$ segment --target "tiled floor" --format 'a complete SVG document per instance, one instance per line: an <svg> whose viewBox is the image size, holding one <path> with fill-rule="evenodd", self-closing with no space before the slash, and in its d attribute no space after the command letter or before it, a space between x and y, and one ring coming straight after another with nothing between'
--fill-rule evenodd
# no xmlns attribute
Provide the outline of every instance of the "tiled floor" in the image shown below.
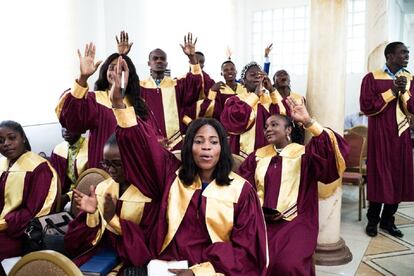
<svg viewBox="0 0 414 276"><path fill-rule="evenodd" d="M343 189L341 220L341 236L345 241L353 255L353 259L350 263L340 266L316 266L316 273L318 276L347 275L403 275L414 275L414 203L402 203L400 206L396 216L396 223L404 234L403 238L395 238L386 233L380 231L378 236L374 238L370 238L365 234L364 229L367 222L366 217L366 209L363 209L363 217L361 222L357 221L358 209L358 187L346 186L344 184Z"/></svg>

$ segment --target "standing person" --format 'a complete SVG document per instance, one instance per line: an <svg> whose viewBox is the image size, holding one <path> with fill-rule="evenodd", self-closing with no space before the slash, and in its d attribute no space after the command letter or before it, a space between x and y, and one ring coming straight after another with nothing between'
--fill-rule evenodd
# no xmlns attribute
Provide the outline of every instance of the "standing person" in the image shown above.
<svg viewBox="0 0 414 276"><path fill-rule="evenodd" d="M134 65L129 57L115 53L110 55L102 65L99 72L99 77L95 84L95 91L88 92L89 88L87 82L90 76L94 74L102 61L95 62L95 46L91 43L86 45L84 55L78 50L78 54L80 63L80 76L74 83L73 88L68 90L62 95L58 104L55 110L61 125L70 131L76 133L82 133L89 130L88 154L88 166L91 168L100 167L99 163L102 159L103 147L106 141L115 130L116 126L116 121L113 114L108 92L113 83L113 72L119 56L122 56L128 64L130 75L126 84L125 91L125 103L129 106L133 106L137 116L151 124L156 128L155 120L148 112L147 107L141 96L138 76Z"/></svg>
<svg viewBox="0 0 414 276"><path fill-rule="evenodd" d="M79 267L103 249L115 252L122 263L122 268L118 270L120 276L126 266L142 266L148 263L152 256L147 245L150 236L153 231L159 209L157 205L153 204L152 199L147 197L135 186L126 180L122 161L116 139L115 132L104 145L102 165L111 177L99 183L95 189L91 188L90 195L85 195L74 188L74 201L81 211L78 215L69 225L68 231L65 235L65 247L68 253L75 257L74 261Z"/></svg>
<svg viewBox="0 0 414 276"><path fill-rule="evenodd" d="M264 129L265 135L269 145L258 149L249 155L239 168L239 173L255 186L265 214L269 251L269 264L267 275L315 275L312 263L312 257L316 248L318 229L318 181L325 183L330 183L339 178L345 168L344 156L347 152L348 148L343 138L331 130L322 128L315 120L310 117L303 102L296 102L293 98L288 98L288 102L291 108L292 119L284 115L272 115L267 119ZM292 126L292 120L302 123L313 136L309 143L305 146L291 142Z"/></svg>
<svg viewBox="0 0 414 276"><path fill-rule="evenodd" d="M0 154L4 156L0 161L0 261L6 258L23 255L23 243L24 231L32 218L43 216L55 211L56 202L58 190L58 176L48 161L31 151L31 146L21 125L13 121L4 121L0 123Z"/></svg>
<svg viewBox="0 0 414 276"><path fill-rule="evenodd" d="M205 57L203 53L199 51L197 51L195 52L196 58L197 60L200 65L200 67L202 71L202 88L200 91L199 100L206 98L208 95L210 88L214 85L215 81L211 78L209 74L208 74L204 71Z"/></svg>
<svg viewBox="0 0 414 276"><path fill-rule="evenodd" d="M189 59L191 72L187 74L185 78L175 79L165 76L167 64L167 55L162 49L156 49L150 52L148 64L151 70L151 75L148 79L140 81L142 96L149 109L154 116L162 134L167 140L168 147L171 149L179 149L181 145L182 139L186 126L183 120L184 114L188 113L185 107L192 106L198 100L202 84L202 80L201 69L195 54L195 47L197 39L193 40L193 34L189 33L184 38L184 45L181 45L183 52Z"/></svg>
<svg viewBox="0 0 414 276"><path fill-rule="evenodd" d="M62 127L62 136L65 141L55 146L50 157L50 162L57 172L62 187L61 194L62 192L61 205L62 208L70 201L72 193L71 192L80 174L88 168L88 141L83 137L81 133L73 133Z"/></svg>
<svg viewBox="0 0 414 276"><path fill-rule="evenodd" d="M213 275L220 272L226 275L261 275L265 269L267 260L267 250L264 221L257 196L252 186L236 174L231 172L232 159L224 128L214 119L198 119L191 123L186 133L182 151L182 162L178 161L172 154L158 144L153 131L140 122L134 115L133 108L124 105L120 91L115 89L111 97L119 126L116 132L122 159L129 181L139 186L143 193L154 194L153 199L161 201L161 205L154 247L162 260L187 260L192 267L187 270L171 270L178 275Z"/></svg>
<svg viewBox="0 0 414 276"><path fill-rule="evenodd" d="M273 87L269 78L265 76L260 67L256 62L251 62L244 67L242 71L241 76L246 92L233 96L226 100L223 110L220 117L220 121L230 134L230 145L232 153L240 155L245 157L256 149L261 147L267 144L263 131L262 131L266 120L270 113L275 114L279 113L286 114L286 109L282 102L281 96Z"/></svg>
<svg viewBox="0 0 414 276"><path fill-rule="evenodd" d="M369 204L367 213L368 223L365 232L370 236L377 236L377 224L380 223L380 228L397 237L402 237L403 233L395 226L394 215L398 208L398 204L402 201L414 201L413 159L408 117L407 116L414 113L414 102L411 96L414 92L413 76L406 69L409 59L409 52L406 46L401 42L392 42L386 46L384 51L386 63L382 69L367 74L362 81L360 99L360 107L362 112L368 116L368 142L367 165L367 197Z"/></svg>

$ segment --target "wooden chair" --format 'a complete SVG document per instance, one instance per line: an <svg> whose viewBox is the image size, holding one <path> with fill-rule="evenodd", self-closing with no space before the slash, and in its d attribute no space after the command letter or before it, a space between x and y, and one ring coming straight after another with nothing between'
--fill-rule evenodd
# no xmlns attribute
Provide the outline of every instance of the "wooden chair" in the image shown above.
<svg viewBox="0 0 414 276"><path fill-rule="evenodd" d="M347 169L348 171L359 172L366 178L366 167L367 153L368 129L366 126L362 125L358 125L348 130L349 133L353 133L359 135L364 138L364 142L362 150L362 155L361 157L363 161L356 167Z"/></svg>
<svg viewBox="0 0 414 276"><path fill-rule="evenodd" d="M233 158L234 161L232 170L233 172L237 172L238 169L241 164L246 159L241 156L234 154L232 154ZM181 150L175 150L171 152L176 156L176 158L181 161Z"/></svg>
<svg viewBox="0 0 414 276"><path fill-rule="evenodd" d="M77 183L76 181L75 186L75 188L81 192L85 194L89 195L90 187L91 185L96 186L101 182L111 177L110 176L106 171L98 168L91 168L86 170L78 177ZM76 217L79 211L72 199L71 208L71 213L72 213L74 217Z"/></svg>
<svg viewBox="0 0 414 276"><path fill-rule="evenodd" d="M364 177L362 173L362 167L365 162L364 155L364 147L366 143L366 139L358 134L350 131L344 135L344 139L346 140L350 147L350 151L348 156L346 160L346 164L347 168L343 175L342 180L343 183L349 183L353 185L357 185L359 188L359 196L358 215L358 219L360 222L362 211L362 205L365 209L365 188L364 186L365 182ZM354 168L358 168L358 171L353 171Z"/></svg>
<svg viewBox="0 0 414 276"><path fill-rule="evenodd" d="M43 251L38 251L30 253L26 255L17 262L10 271L9 276L31 276L44 275L65 276L69 275L74 276L81 276L83 275L79 269L72 261L62 254L55 251L49 250L45 250Z"/></svg>

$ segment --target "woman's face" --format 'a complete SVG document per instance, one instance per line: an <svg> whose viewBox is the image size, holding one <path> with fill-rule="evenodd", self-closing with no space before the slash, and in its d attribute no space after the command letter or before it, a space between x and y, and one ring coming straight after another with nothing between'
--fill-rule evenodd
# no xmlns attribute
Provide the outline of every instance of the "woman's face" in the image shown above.
<svg viewBox="0 0 414 276"><path fill-rule="evenodd" d="M290 127L286 127L286 121L282 118L274 115L269 117L266 121L265 126L265 137L267 140L269 144L279 145L288 142L287 137L291 133L291 129Z"/></svg>
<svg viewBox="0 0 414 276"><path fill-rule="evenodd" d="M20 133L10 128L6 127L0 127L0 153L7 158L12 161L16 160L26 151L24 143L24 139Z"/></svg>
<svg viewBox="0 0 414 276"><path fill-rule="evenodd" d="M109 64L108 69L106 73L107 75L107 79L110 85L111 86L114 82L115 66L117 65L117 61L118 59L116 58Z"/></svg>
<svg viewBox="0 0 414 276"><path fill-rule="evenodd" d="M200 128L196 133L193 141L192 150L193 158L197 167L204 173L213 173L214 170L218 162L220 157L221 147L219 137L217 132L213 126L206 124Z"/></svg>
<svg viewBox="0 0 414 276"><path fill-rule="evenodd" d="M125 182L125 178L122 163L120 154L119 147L115 145L105 145L103 155L103 159L101 163L102 166L117 183L121 183Z"/></svg>

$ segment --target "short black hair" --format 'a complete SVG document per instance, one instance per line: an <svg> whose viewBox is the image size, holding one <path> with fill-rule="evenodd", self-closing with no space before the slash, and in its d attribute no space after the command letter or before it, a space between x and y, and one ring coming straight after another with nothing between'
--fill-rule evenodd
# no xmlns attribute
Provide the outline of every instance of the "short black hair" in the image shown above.
<svg viewBox="0 0 414 276"><path fill-rule="evenodd" d="M167 57L167 56L166 52L159 48L157 48L153 50L149 53L148 58L150 61L151 54L156 51L159 51L164 53L166 57Z"/></svg>
<svg viewBox="0 0 414 276"><path fill-rule="evenodd" d="M235 65L231 60L227 60L223 62L221 66L222 69L224 65L229 63L234 65L232 66L236 66Z"/></svg>
<svg viewBox="0 0 414 276"><path fill-rule="evenodd" d="M387 45L386 46L384 51L384 55L386 59L387 61L388 59L388 55L390 54L394 54L396 49L399 45L404 45L404 43L403 42L395 41L397 42L392 42Z"/></svg>
<svg viewBox="0 0 414 276"><path fill-rule="evenodd" d="M1 122L0 123L0 127L6 127L11 129L14 131L18 132L22 137L24 141L24 145L26 150L29 151L31 151L31 146L27 137L21 125L18 123L14 121L10 120L6 120Z"/></svg>
<svg viewBox="0 0 414 276"><path fill-rule="evenodd" d="M204 54L202 52L198 51L196 51L195 54L200 55L204 57Z"/></svg>
<svg viewBox="0 0 414 276"><path fill-rule="evenodd" d="M186 134L181 152L182 160L182 166L179 172L179 179L186 185L191 185L195 180L199 169L196 165L193 157L192 150L195 135L200 128L205 125L210 125L217 131L221 148L219 160L213 172L212 178L216 180L217 184L222 186L226 185L230 185L231 181L229 175L232 169L233 159L231 151L227 139L227 133L223 126L216 119L210 118L199 118L192 122L186 132Z"/></svg>

